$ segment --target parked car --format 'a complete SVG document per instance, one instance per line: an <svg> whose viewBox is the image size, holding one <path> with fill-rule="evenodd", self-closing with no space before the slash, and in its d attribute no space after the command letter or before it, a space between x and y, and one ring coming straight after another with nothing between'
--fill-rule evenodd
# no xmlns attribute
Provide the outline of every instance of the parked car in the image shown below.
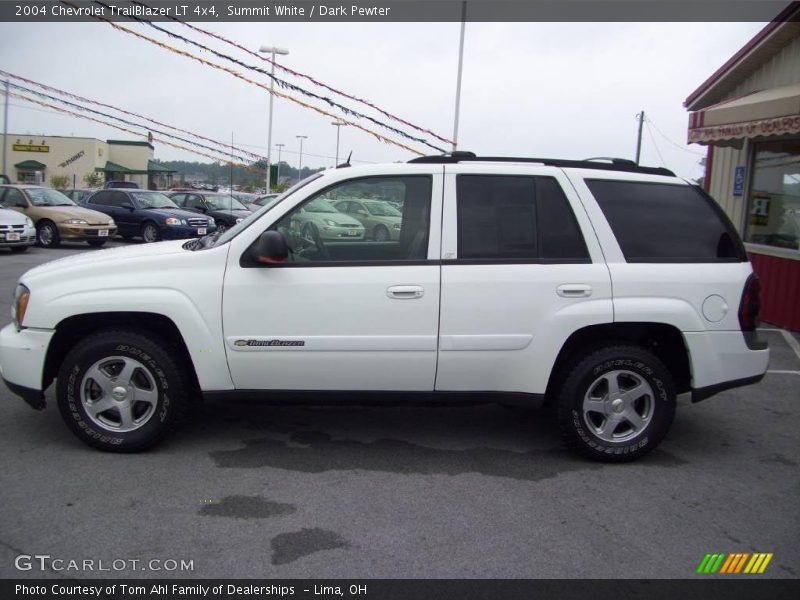
<svg viewBox="0 0 800 600"><path fill-rule="evenodd" d="M249 211L255 212L265 206L273 203L281 194L275 193L269 193L261 196L257 198L252 202L246 205Z"/></svg>
<svg viewBox="0 0 800 600"><path fill-rule="evenodd" d="M50 188L31 185L0 185L0 204L7 208L22 213L35 223L37 235L37 243L44 247L56 247L63 241L85 241L91 246L98 247L104 245L110 237L115 235L117 228L114 220L102 213L78 206L62 193Z"/></svg>
<svg viewBox="0 0 800 600"><path fill-rule="evenodd" d="M120 188L123 189L140 189L138 184L134 182L126 181L107 181L105 185L104 184L104 189Z"/></svg>
<svg viewBox="0 0 800 600"><path fill-rule="evenodd" d="M260 195L253 193L243 192L237 191L233 191L230 195L240 202L242 205L246 207L258 199Z"/></svg>
<svg viewBox="0 0 800 600"><path fill-rule="evenodd" d="M333 203L334 207L341 212L356 219L364 226L366 237L379 241L395 241L399 239L401 227L402 213L393 205L386 201L354 199L352 200L340 200Z"/></svg>
<svg viewBox="0 0 800 600"><path fill-rule="evenodd" d="M34 223L30 217L0 206L0 248L7 248L13 253L18 253L25 252L28 248L36 242L36 232Z"/></svg>
<svg viewBox="0 0 800 600"><path fill-rule="evenodd" d="M66 190L62 192L77 204L82 204L85 200L100 188L82 188L80 189L76 189Z"/></svg>
<svg viewBox="0 0 800 600"><path fill-rule="evenodd" d="M770 351L757 332L759 285L741 241L729 220L702 189L661 168L550 159L486 158L462 153L415 159L407 164L367 165L316 173L285 193L272 210L258 211L224 234L73 256L39 266L21 276L15 292L11 323L0 331L0 370L10 389L37 409L45 406L44 391L56 380L54 397L69 429L86 444L108 451L129 452L151 447L165 436L199 397L367 401L496 402L530 406L551 405L566 443L592 459L613 462L634 460L655 448L670 430L679 393L699 402L723 390L759 382L766 372ZM325 195L345 197L360 185L404 195L401 236L394 241L296 236L291 224L299 215L350 220L323 201L323 212L308 211ZM731 410L723 402L691 417ZM720 418L709 431L723 436L726 421Z"/></svg>
<svg viewBox="0 0 800 600"><path fill-rule="evenodd" d="M317 198L310 202L299 210L293 217L289 225L292 231L296 232L307 239L335 240L339 239L362 240L365 236L365 228L357 219L339 212L333 205L323 198Z"/></svg>
<svg viewBox="0 0 800 600"><path fill-rule="evenodd" d="M169 197L180 207L212 217L216 223L217 231L221 232L235 225L251 214L249 210L236 199L227 194L199 191L170 193Z"/></svg>
<svg viewBox="0 0 800 600"><path fill-rule="evenodd" d="M170 239L185 239L205 235L216 230L214 220L191 211L181 209L169 198L161 192L135 189L125 190L100 190L87 199L84 206L104 213L112 217L117 224L119 234L127 241L139 236L147 243Z"/></svg>

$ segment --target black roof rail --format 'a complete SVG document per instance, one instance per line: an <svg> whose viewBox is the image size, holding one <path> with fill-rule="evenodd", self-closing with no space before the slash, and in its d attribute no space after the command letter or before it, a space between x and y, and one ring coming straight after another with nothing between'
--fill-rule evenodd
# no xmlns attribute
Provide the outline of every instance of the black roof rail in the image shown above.
<svg viewBox="0 0 800 600"><path fill-rule="evenodd" d="M478 156L474 153L465 151L457 151L449 154L422 156L412 159L407 162L418 164L455 164L465 162L487 162L534 163L563 168L577 168L616 171L669 176L675 176L674 172L662 167L646 167L640 166L627 159L601 158L610 162L599 162L599 158L579 160L520 157L508 157Z"/></svg>

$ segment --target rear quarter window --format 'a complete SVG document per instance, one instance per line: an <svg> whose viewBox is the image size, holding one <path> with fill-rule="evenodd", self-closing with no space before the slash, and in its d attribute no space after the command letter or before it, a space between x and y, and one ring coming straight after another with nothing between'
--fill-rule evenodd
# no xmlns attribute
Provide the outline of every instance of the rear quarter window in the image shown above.
<svg viewBox="0 0 800 600"><path fill-rule="evenodd" d="M747 260L741 240L728 219L712 198L695 186L660 183L608 180L586 180L587 185L607 219L627 262L738 262Z"/></svg>

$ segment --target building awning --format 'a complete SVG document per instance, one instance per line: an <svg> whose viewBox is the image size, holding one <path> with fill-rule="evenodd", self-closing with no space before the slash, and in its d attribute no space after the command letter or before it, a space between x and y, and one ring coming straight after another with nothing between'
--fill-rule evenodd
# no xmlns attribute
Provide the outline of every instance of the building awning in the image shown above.
<svg viewBox="0 0 800 600"><path fill-rule="evenodd" d="M15 168L23 170L44 170L46 167L46 165L42 163L35 160L26 160L21 162L14 165Z"/></svg>
<svg viewBox="0 0 800 600"><path fill-rule="evenodd" d="M800 84L787 86L760 91L724 101L700 111L689 113L688 143L707 144L758 137L800 133Z"/></svg>
<svg viewBox="0 0 800 600"><path fill-rule="evenodd" d="M147 174L149 171L131 169L118 164L111 161L107 161L105 167L99 167L94 170L96 171L110 173L118 173L135 175L136 174Z"/></svg>
<svg viewBox="0 0 800 600"><path fill-rule="evenodd" d="M148 162L148 172L176 173L175 169L170 169L154 161L150 160Z"/></svg>

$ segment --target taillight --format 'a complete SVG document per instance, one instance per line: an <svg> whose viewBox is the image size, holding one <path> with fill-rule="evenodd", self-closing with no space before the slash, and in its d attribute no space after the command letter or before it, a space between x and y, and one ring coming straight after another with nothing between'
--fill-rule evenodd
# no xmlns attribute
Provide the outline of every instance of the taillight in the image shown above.
<svg viewBox="0 0 800 600"><path fill-rule="evenodd" d="M751 331L755 330L759 323L758 319L760 307L760 281L756 274L752 273L748 278L745 284L740 303L738 315L740 326L742 331Z"/></svg>

